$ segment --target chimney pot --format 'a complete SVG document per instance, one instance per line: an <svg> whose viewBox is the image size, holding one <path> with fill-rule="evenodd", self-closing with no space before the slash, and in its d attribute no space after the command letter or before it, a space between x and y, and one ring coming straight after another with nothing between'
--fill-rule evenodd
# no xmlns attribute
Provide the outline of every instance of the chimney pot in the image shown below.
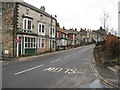
<svg viewBox="0 0 120 90"><path fill-rule="evenodd" d="M45 12L45 6L41 6L40 10L41 10Z"/></svg>

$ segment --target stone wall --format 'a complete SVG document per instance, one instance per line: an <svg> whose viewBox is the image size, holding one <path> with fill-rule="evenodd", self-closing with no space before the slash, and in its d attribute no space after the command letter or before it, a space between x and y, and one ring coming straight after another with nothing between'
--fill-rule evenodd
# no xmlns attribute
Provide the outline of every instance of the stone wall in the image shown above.
<svg viewBox="0 0 120 90"><path fill-rule="evenodd" d="M13 2L3 2L2 5L3 9L4 8L2 12L2 28L3 34L2 32L3 44L3 56L6 57L13 57L13 46L14 42L13 35L14 27L13 23L14 15L14 11L15 3Z"/></svg>

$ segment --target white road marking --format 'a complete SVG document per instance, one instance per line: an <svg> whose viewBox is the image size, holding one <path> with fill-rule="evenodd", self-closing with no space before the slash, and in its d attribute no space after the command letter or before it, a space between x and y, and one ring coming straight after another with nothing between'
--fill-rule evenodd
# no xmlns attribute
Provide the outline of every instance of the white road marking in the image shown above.
<svg viewBox="0 0 120 90"><path fill-rule="evenodd" d="M65 71L64 73L69 74L73 74L77 72L77 69L64 68L51 67L48 68L43 70L44 71L54 72L58 72Z"/></svg>
<svg viewBox="0 0 120 90"><path fill-rule="evenodd" d="M50 71L50 72L54 70L56 68L54 67L49 67L49 68L42 70L45 71Z"/></svg>
<svg viewBox="0 0 120 90"><path fill-rule="evenodd" d="M62 71L62 68L57 68L52 72L58 72Z"/></svg>
<svg viewBox="0 0 120 90"><path fill-rule="evenodd" d="M52 63L53 63L62 59L58 59L53 61L49 62Z"/></svg>
<svg viewBox="0 0 120 90"><path fill-rule="evenodd" d="M21 74L32 70L38 68L39 68L45 64L41 64L41 65L36 66L29 69L28 69L15 73L15 75Z"/></svg>
<svg viewBox="0 0 120 90"><path fill-rule="evenodd" d="M72 74L76 73L77 69L74 69L64 68L68 70L65 71L65 73Z"/></svg>
<svg viewBox="0 0 120 90"><path fill-rule="evenodd" d="M50 67L49 68L42 70L44 71L55 72L59 72L63 70L63 68Z"/></svg>

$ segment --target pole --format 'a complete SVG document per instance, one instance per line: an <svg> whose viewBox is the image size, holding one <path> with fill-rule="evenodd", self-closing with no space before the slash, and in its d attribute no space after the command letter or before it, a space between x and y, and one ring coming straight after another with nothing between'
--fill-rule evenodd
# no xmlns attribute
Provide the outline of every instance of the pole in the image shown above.
<svg viewBox="0 0 120 90"><path fill-rule="evenodd" d="M52 14L51 16L51 21L50 34L50 53L52 53Z"/></svg>

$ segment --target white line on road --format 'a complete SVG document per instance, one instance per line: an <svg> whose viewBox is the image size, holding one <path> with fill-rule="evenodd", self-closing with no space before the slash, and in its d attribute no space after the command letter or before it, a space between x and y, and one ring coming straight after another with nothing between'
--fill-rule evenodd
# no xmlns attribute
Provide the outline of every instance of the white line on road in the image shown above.
<svg viewBox="0 0 120 90"><path fill-rule="evenodd" d="M29 71L34 69L39 68L45 64L41 64L41 65L36 66L29 69L28 69L15 73L15 75L21 74Z"/></svg>
<svg viewBox="0 0 120 90"><path fill-rule="evenodd" d="M58 59L53 61L49 62L52 63L53 63L62 59Z"/></svg>

